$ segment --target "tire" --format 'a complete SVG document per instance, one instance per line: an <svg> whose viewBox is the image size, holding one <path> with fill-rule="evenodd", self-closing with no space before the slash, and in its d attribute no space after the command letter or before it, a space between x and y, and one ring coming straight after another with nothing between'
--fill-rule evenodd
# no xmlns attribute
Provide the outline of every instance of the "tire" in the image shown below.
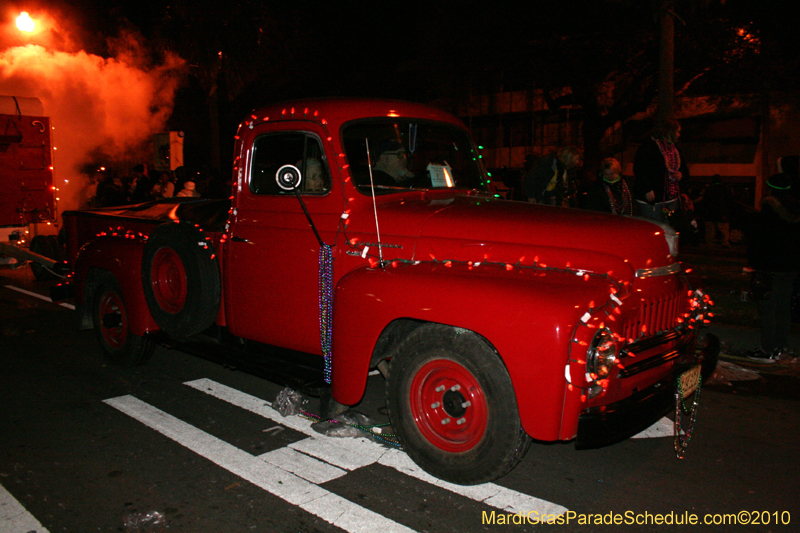
<svg viewBox="0 0 800 533"><path fill-rule="evenodd" d="M197 229L185 223L166 223L154 229L143 248L142 273L144 295L153 318L160 328L172 336L180 338L192 336L205 330L213 324L219 310L221 290L219 267L213 258L213 251L205 245L205 236Z"/></svg>
<svg viewBox="0 0 800 533"><path fill-rule="evenodd" d="M50 236L42 235L37 235L32 238L29 248L31 252L56 260L58 249L53 246L53 241ZM37 281L46 281L56 279L56 276L42 265L36 262L31 262L31 269Z"/></svg>
<svg viewBox="0 0 800 533"><path fill-rule="evenodd" d="M437 324L428 324L413 331L400 347L392 359L387 380L386 399L392 424L404 449L414 462L431 475L449 482L465 485L484 483L505 475L522 459L530 444L530 439L522 428L511 379L502 361L484 339L471 332Z"/></svg>
<svg viewBox="0 0 800 533"><path fill-rule="evenodd" d="M65 250L65 246L61 243L58 235L48 235L47 239L49 242L50 249L54 255L51 258L57 261L64 261L66 254Z"/></svg>
<svg viewBox="0 0 800 533"><path fill-rule="evenodd" d="M146 362L152 354L155 346L154 342L149 338L132 334L129 330L129 324L127 311L120 287L114 276L105 271L98 277L92 305L92 319L97 340L106 358L114 364L126 366L135 366Z"/></svg>

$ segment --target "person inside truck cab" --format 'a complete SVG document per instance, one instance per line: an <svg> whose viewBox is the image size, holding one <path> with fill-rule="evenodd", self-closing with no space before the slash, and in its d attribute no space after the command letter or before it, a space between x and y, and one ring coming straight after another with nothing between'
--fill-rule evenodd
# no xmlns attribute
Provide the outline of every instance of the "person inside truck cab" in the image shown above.
<svg viewBox="0 0 800 533"><path fill-rule="evenodd" d="M379 143L375 151L372 174L374 184L377 186L403 187L412 186L415 176L408 168L408 152L400 141L393 139L388 139Z"/></svg>
<svg viewBox="0 0 800 533"><path fill-rule="evenodd" d="M304 189L305 192L323 192L325 189L324 171L322 163L317 159L309 158L306 162L305 182Z"/></svg>

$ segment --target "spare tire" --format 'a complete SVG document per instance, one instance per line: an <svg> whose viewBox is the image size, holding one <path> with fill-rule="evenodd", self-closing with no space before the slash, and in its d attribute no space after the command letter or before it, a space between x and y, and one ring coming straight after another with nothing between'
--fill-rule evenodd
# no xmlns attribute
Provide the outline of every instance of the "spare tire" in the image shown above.
<svg viewBox="0 0 800 533"><path fill-rule="evenodd" d="M58 235L48 235L47 238L50 248L53 252L53 256L51 258L59 262L64 260L66 256L65 249L65 244L62 244Z"/></svg>
<svg viewBox="0 0 800 533"><path fill-rule="evenodd" d="M142 276L144 295L153 318L160 328L174 337L188 337L202 332L213 324L219 309L221 293L220 272L211 246L200 229L187 223L166 223L154 229L144 247L142 261Z"/></svg>

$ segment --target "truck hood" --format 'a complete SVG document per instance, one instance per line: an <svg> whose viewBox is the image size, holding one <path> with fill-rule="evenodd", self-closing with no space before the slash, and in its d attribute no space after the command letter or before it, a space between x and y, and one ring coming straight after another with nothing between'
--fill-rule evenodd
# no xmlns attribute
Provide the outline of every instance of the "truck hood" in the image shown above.
<svg viewBox="0 0 800 533"><path fill-rule="evenodd" d="M413 260L469 261L529 265L535 264L605 273L613 269L617 277L630 278L637 269L650 269L674 264L663 229L658 225L644 220L574 209L545 206L477 196L455 195L448 191L449 195L427 192L420 195L408 194L400 198L383 197L377 208L383 241L391 240L392 236L415 237Z"/></svg>

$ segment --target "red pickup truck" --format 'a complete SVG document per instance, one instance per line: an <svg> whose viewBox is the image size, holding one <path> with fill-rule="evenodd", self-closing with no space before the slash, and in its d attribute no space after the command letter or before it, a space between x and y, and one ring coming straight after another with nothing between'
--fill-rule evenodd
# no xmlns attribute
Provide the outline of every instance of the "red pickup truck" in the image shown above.
<svg viewBox="0 0 800 533"><path fill-rule="evenodd" d="M229 200L178 198L131 206L64 213L73 285L82 325L95 328L100 346L111 360L132 365L146 360L159 336L172 342L238 350L246 360L253 346L289 349L300 361L312 354L337 403L350 407L361 400L370 369L379 368L386 377L386 399L393 428L409 456L427 472L454 483L476 484L503 476L519 462L533 438L543 441L575 441L579 447L601 446L629 437L675 409L677 387L694 387L699 373L713 371L717 353L697 348L698 330L707 316L708 297L690 285L676 257L677 236L663 227L642 220L503 200L490 193L479 151L458 119L435 108L406 102L363 99L302 100L255 110L240 126L235 141L232 195Z"/></svg>

